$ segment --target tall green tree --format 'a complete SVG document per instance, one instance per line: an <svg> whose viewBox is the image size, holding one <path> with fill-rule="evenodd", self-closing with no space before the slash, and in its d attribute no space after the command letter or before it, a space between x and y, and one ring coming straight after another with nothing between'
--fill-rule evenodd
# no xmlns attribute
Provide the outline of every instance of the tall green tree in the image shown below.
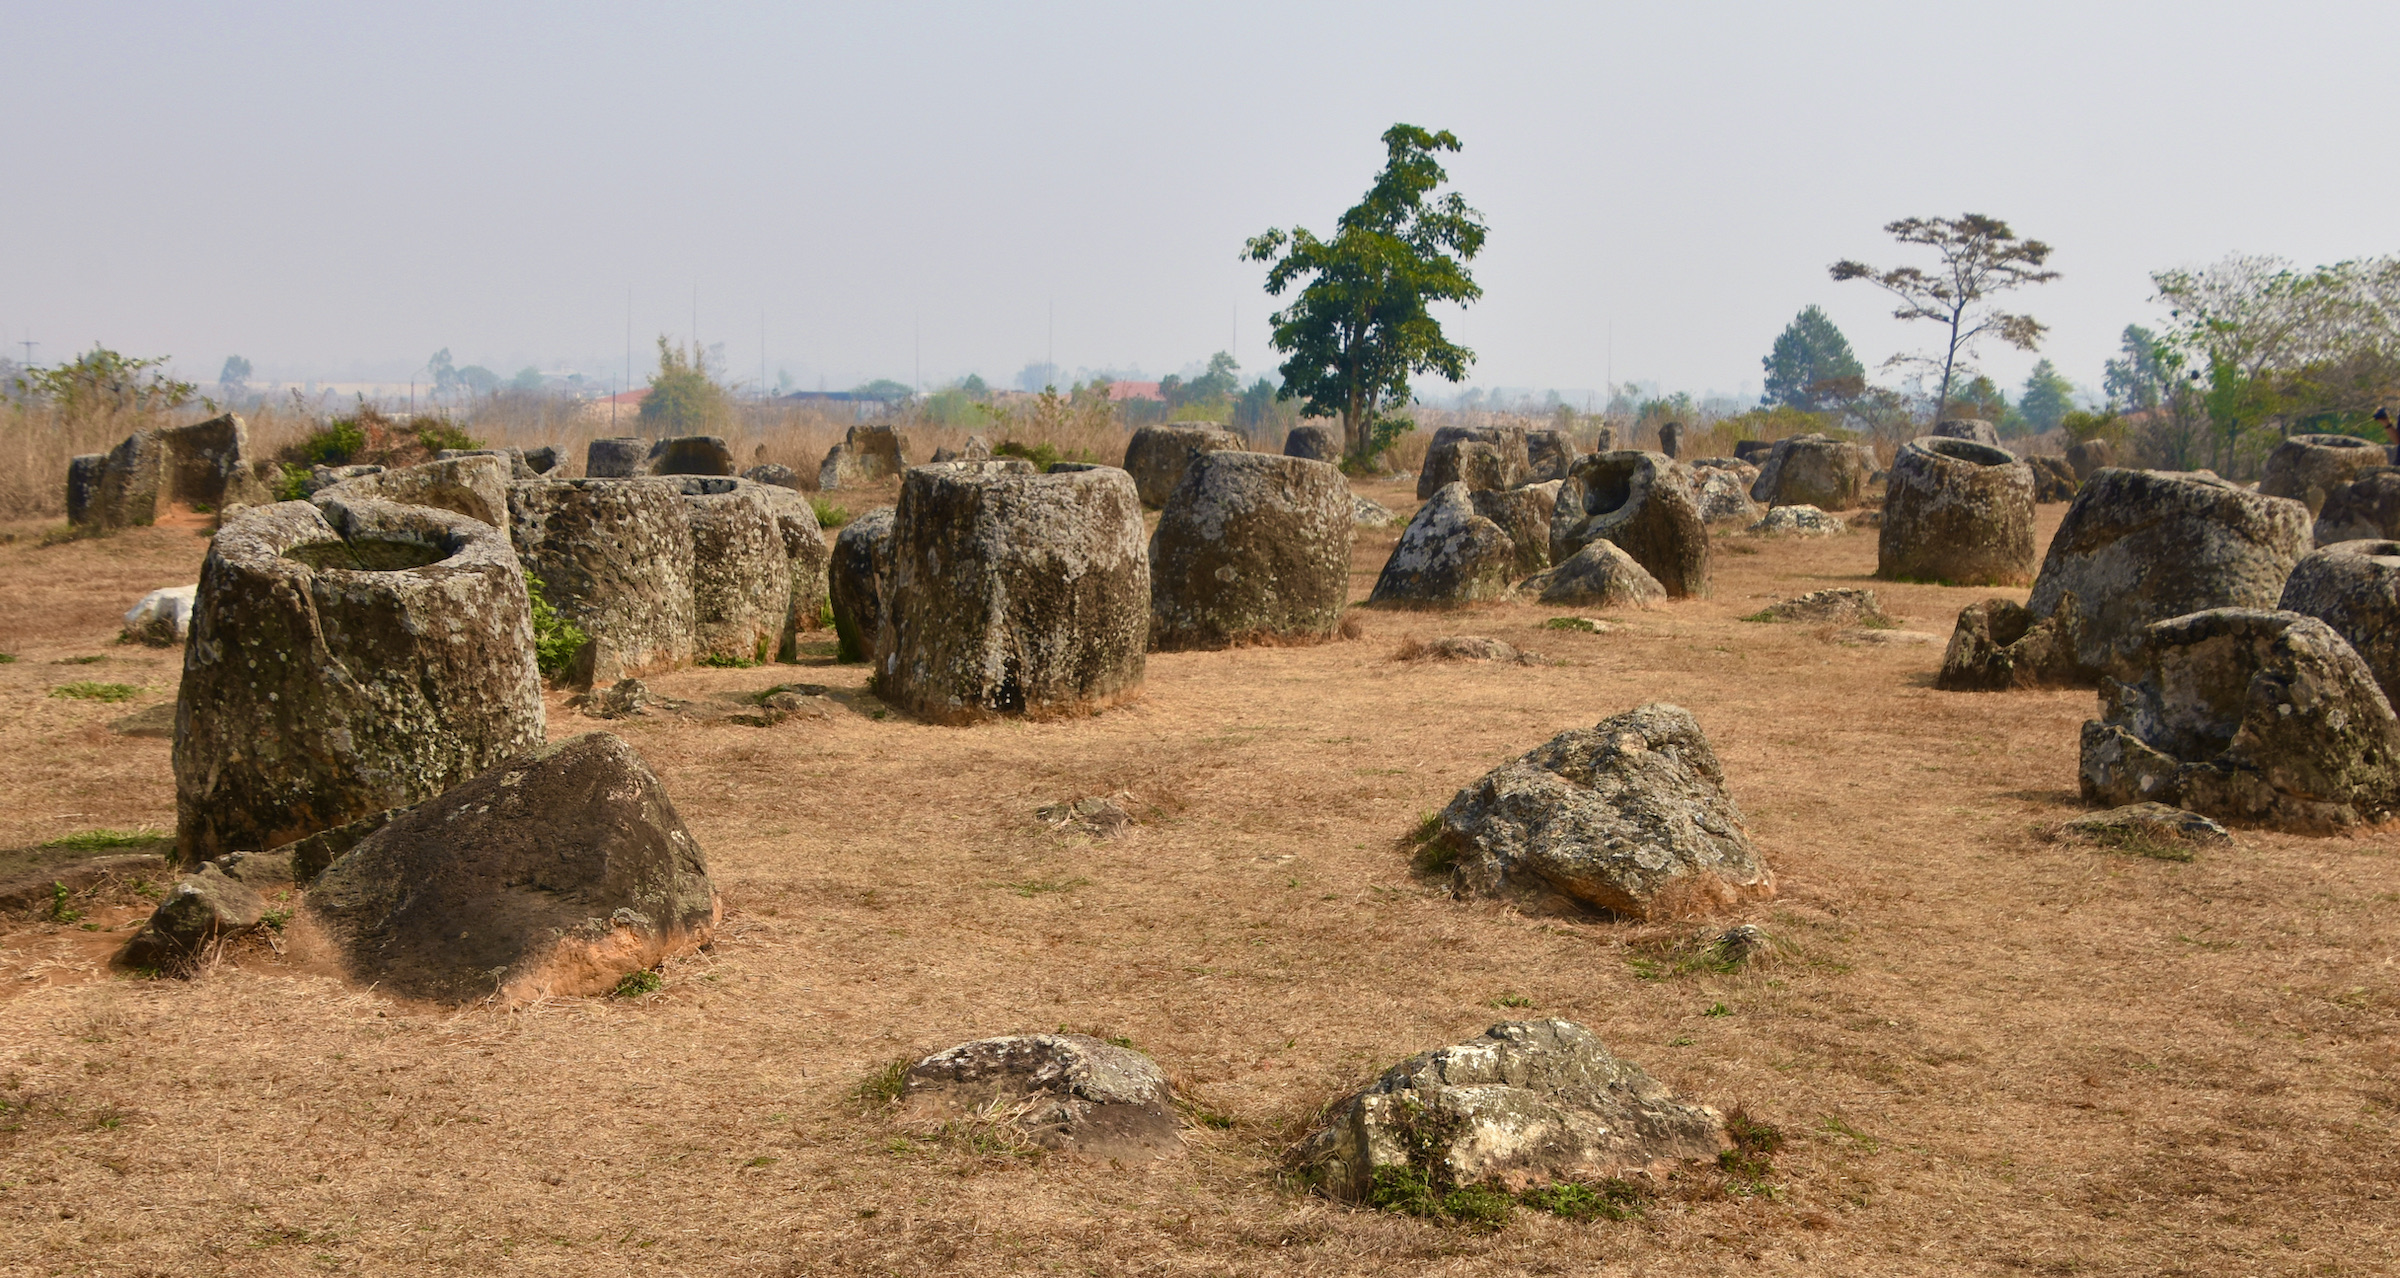
<svg viewBox="0 0 2400 1278"><path fill-rule="evenodd" d="M2128 324L2121 335L2121 357L2104 363L2103 389L2110 402L2128 410L2139 411L2159 407L2167 378L2158 338L2153 332L2140 326Z"/></svg>
<svg viewBox="0 0 2400 1278"><path fill-rule="evenodd" d="M1363 464L1414 424L1385 410L1409 402L1409 376L1432 373L1456 383L1474 359L1474 352L1447 339L1429 307L1438 302L1469 304L1482 296L1466 265L1480 252L1488 232L1479 214L1457 193L1433 194L1448 179L1436 156L1461 149L1455 135L1397 123L1382 134L1388 161L1363 200L1342 215L1331 239L1321 239L1303 228L1269 230L1247 241L1244 258L1270 264L1265 288L1273 297L1301 284L1294 303L1272 316L1274 348L1290 357L1280 366L1279 399L1303 399L1305 415L1340 418L1350 458Z"/></svg>
<svg viewBox="0 0 2400 1278"><path fill-rule="evenodd" d="M1855 396L1863 385L1864 371L1843 334L1816 304L1804 308L1779 336L1762 362L1766 375L1763 402L1766 406L1787 405L1809 411L1823 411Z"/></svg>
<svg viewBox="0 0 2400 1278"><path fill-rule="evenodd" d="M649 379L650 392L642 398L638 415L643 427L664 433L697 433L724 420L730 412L725 392L710 376L704 351L688 349L662 335L658 338L659 366Z"/></svg>
<svg viewBox="0 0 2400 1278"><path fill-rule="evenodd" d="M2034 433L2046 432L2057 427L2073 406L2073 385L2059 374L2051 362L2045 358L2039 360L2027 378L2017 404L2017 410Z"/></svg>
<svg viewBox="0 0 2400 1278"><path fill-rule="evenodd" d="M1990 336L2022 350L2035 350L2046 327L2031 316L2002 311L1993 300L1997 294L2058 278L2060 273L2043 268L2053 249L2040 241L2019 239L2005 221L1970 212L1958 218L1906 218L1883 228L1900 243L1932 248L1938 261L1931 271L1908 265L1883 271L1847 258L1830 267L1833 280L1865 279L1900 299L1894 318L1934 322L1944 328L1947 337L1939 357L1903 353L1887 361L1885 366L1912 365L1940 372L1934 402L1937 412L1951 401L1953 383L1961 360L1970 356L1981 339Z"/></svg>

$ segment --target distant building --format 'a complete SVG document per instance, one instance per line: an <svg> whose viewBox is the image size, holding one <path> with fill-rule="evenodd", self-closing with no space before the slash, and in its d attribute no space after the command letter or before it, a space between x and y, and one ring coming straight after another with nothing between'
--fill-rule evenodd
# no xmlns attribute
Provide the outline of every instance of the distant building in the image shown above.
<svg viewBox="0 0 2400 1278"><path fill-rule="evenodd" d="M1112 403L1138 400L1165 402L1158 381L1114 381L1109 384L1109 396Z"/></svg>

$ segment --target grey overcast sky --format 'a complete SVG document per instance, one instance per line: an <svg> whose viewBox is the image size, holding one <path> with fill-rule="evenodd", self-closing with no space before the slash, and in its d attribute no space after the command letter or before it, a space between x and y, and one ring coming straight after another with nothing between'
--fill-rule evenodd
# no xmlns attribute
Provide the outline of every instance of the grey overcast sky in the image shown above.
<svg viewBox="0 0 2400 1278"><path fill-rule="evenodd" d="M767 373L840 390L871 377L1010 380L1027 361L1173 372L1229 345L1251 376L1272 367L1260 268L1237 260L1244 238L1270 226L1328 228L1379 167L1378 133L1396 120L1455 131L1465 143L1449 172L1492 229L1477 273L1487 293L1451 330L1479 353L1472 385L1581 388L1636 378L1694 392L1756 390L1760 356L1799 307L1822 303L1870 364L1931 334L1905 331L1870 287L1826 278L1835 258L1897 259L1879 226L1899 216L1986 212L2054 245L2063 280L2023 295L2067 376L2094 385L2123 325L2153 317L2147 272L2243 251L2317 262L2400 250L2400 3L1883 3L978 5L16 3L0 9L5 178L0 184L0 341L35 340L45 363L99 341L212 379L226 354L249 356L263 377L406 378L438 347L497 370L622 367L629 291L637 373L656 334L690 332L727 344L734 377L758 376L762 320ZM2014 389L2033 357L1994 352L1985 365Z"/></svg>

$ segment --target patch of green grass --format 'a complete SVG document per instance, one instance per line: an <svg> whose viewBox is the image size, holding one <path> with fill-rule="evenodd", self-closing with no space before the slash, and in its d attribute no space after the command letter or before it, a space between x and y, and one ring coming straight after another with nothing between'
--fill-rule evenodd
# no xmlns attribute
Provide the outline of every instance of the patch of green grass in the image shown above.
<svg viewBox="0 0 2400 1278"><path fill-rule="evenodd" d="M1736 1109L1727 1117L1726 1134L1735 1147L1721 1152L1718 1159L1719 1169L1728 1176L1730 1190L1742 1195L1774 1197L1778 1191L1768 1180L1774 1170L1771 1159L1784 1145L1784 1136L1776 1126L1753 1118L1741 1109Z"/></svg>
<svg viewBox="0 0 2400 1278"><path fill-rule="evenodd" d="M279 476L274 480L272 494L277 502L305 500L308 495L308 486L314 474L309 466L285 462L280 468Z"/></svg>
<svg viewBox="0 0 2400 1278"><path fill-rule="evenodd" d="M1877 1139L1865 1134L1838 1117L1828 1116L1820 1122L1820 1130L1832 1135L1844 1137L1863 1147L1870 1154L1880 1149L1880 1143Z"/></svg>
<svg viewBox="0 0 2400 1278"><path fill-rule="evenodd" d="M62 882L54 881L52 885L52 899L47 913L52 921L60 923L73 923L84 917L81 911L73 909L71 905L72 895L69 889Z"/></svg>
<svg viewBox="0 0 2400 1278"><path fill-rule="evenodd" d="M1520 1199L1526 1206L1576 1221L1600 1220L1623 1221L1642 1217L1646 1208L1647 1193L1638 1183L1620 1178L1607 1178L1595 1184L1565 1181L1527 1191Z"/></svg>
<svg viewBox="0 0 2400 1278"><path fill-rule="evenodd" d="M14 654L6 653L0 653L0 664L14 664L18 659Z"/></svg>
<svg viewBox="0 0 2400 1278"><path fill-rule="evenodd" d="M1416 874L1427 877L1446 876L1455 868L1457 852L1447 841L1440 838L1442 827L1441 813L1436 809L1422 812L1417 822L1403 838L1402 843L1413 850L1412 866Z"/></svg>
<svg viewBox="0 0 2400 1278"><path fill-rule="evenodd" d="M1027 444L1012 440L1005 440L992 448L993 456L1018 458L1030 462L1037 472L1047 472L1051 466L1064 462L1094 463L1097 459L1087 448L1064 452L1051 443Z"/></svg>
<svg viewBox="0 0 2400 1278"><path fill-rule="evenodd" d="M1030 898L1044 894L1063 893L1088 884L1091 880L1081 877L1063 879L1030 879L1005 882L1000 885L1011 890L1021 897Z"/></svg>
<svg viewBox="0 0 2400 1278"><path fill-rule="evenodd" d="M853 1098L876 1107L886 1107L896 1104L903 1094L911 1060L903 1058L891 1061L870 1074L853 1089Z"/></svg>
<svg viewBox="0 0 2400 1278"><path fill-rule="evenodd" d="M1599 633L1599 624L1589 618L1579 617L1556 617L1545 620L1544 627L1551 630L1588 633Z"/></svg>
<svg viewBox="0 0 2400 1278"><path fill-rule="evenodd" d="M1901 628L1901 623L1879 612L1862 617L1858 622L1858 628L1870 630L1896 630Z"/></svg>
<svg viewBox="0 0 2400 1278"><path fill-rule="evenodd" d="M459 427L446 421L420 416L412 421L418 441L428 452L437 453L444 450L469 451L482 448L483 443Z"/></svg>
<svg viewBox="0 0 2400 1278"><path fill-rule="evenodd" d="M289 908L278 908L266 911L261 915L260 924L278 933L283 932L293 915L293 910Z"/></svg>
<svg viewBox="0 0 2400 1278"><path fill-rule="evenodd" d="M1724 1017L1732 1014L1727 1004L1720 1001L1714 1003L1702 1013L1707 1017Z"/></svg>
<svg viewBox="0 0 2400 1278"><path fill-rule="evenodd" d="M1698 1043L1695 1038L1688 1036L1680 1036L1670 1041L1668 1045L1672 1047L1685 1047L1694 1046Z"/></svg>
<svg viewBox="0 0 2400 1278"><path fill-rule="evenodd" d="M1219 1112L1196 1108L1192 1112L1193 1121L1199 1126L1215 1130L1231 1130L1237 1122L1233 1116Z"/></svg>
<svg viewBox="0 0 2400 1278"><path fill-rule="evenodd" d="M52 688L49 693L53 697L99 701L106 703L120 703L139 695L142 689L134 685L89 681L75 681Z"/></svg>
<svg viewBox="0 0 2400 1278"><path fill-rule="evenodd" d="M1487 1005L1496 1008L1531 1008L1536 1005L1531 998L1517 994L1505 994L1489 1001Z"/></svg>
<svg viewBox="0 0 2400 1278"><path fill-rule="evenodd" d="M657 970L644 969L629 973L620 980L612 991L612 996L619 998L636 998L654 993L663 987L663 978Z"/></svg>
<svg viewBox="0 0 2400 1278"><path fill-rule="evenodd" d="M78 832L45 842L42 847L81 850L97 850L127 847L145 847L170 842L172 836L154 831L130 831L102 828Z"/></svg>
<svg viewBox="0 0 2400 1278"><path fill-rule="evenodd" d="M820 496L810 496L808 501L821 529L838 529L851 521L852 515L849 510Z"/></svg>
<svg viewBox="0 0 2400 1278"><path fill-rule="evenodd" d="M57 659L52 664L60 665L88 665L99 664L105 661L106 657L102 655L87 655Z"/></svg>
<svg viewBox="0 0 2400 1278"><path fill-rule="evenodd" d="M758 1156L747 1161L742 1165L747 1168L762 1168L777 1164L781 1159L771 1156Z"/></svg>
<svg viewBox="0 0 2400 1278"><path fill-rule="evenodd" d="M1746 622L1759 623L1773 623L1778 620L1770 608L1740 617L1739 620Z"/></svg>
<svg viewBox="0 0 2400 1278"><path fill-rule="evenodd" d="M819 622L820 628L829 630L837 628L833 609L829 601L820 605Z"/></svg>
<svg viewBox="0 0 2400 1278"><path fill-rule="evenodd" d="M758 665L758 661L747 657L731 655L714 654L698 658L697 665L713 668L752 668Z"/></svg>
<svg viewBox="0 0 2400 1278"><path fill-rule="evenodd" d="M590 638L580 626L559 612L547 601L542 580L528 572L526 577L538 670L546 677L556 677L571 665Z"/></svg>

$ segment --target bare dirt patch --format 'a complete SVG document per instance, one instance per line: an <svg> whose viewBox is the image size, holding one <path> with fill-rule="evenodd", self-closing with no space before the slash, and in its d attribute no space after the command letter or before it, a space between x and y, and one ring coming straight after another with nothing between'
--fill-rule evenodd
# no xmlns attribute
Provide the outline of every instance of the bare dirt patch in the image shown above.
<svg viewBox="0 0 2400 1278"><path fill-rule="evenodd" d="M1544 627L1556 610L1511 603L1456 614L1366 610L1361 641L1152 656L1142 698L1093 717L951 730L877 713L861 666L678 671L652 686L689 702L801 680L827 685L846 712L761 727L667 714L600 723L550 697L551 736L608 727L645 754L708 854L729 911L715 949L668 965L654 994L440 1014L284 967L270 945L238 949L191 983L64 975L103 932L18 916L0 932L0 980L32 987L0 1003L0 1270L15 1273L1394 1273L2369 1273L2395 1268L2400 1098L2394 834L2313 839L2256 832L2180 863L2052 842L2042 833L2073 812L2082 691L1947 695L1930 688L1941 647L1852 643L1818 625L1743 621L1782 596L1871 584L1894 619L1935 633L1982 591L1872 582L1874 534L1729 543L1711 598L1610 616L1605 633ZM1786 1139L1763 1180L1696 1179L1626 1220L1571 1221L1527 1211L1491 1234L1340 1207L1282 1187L1280 1154L1318 1108L1406 1055L1523 1015L1572 1018L1682 1092L1779 1127ZM1783 893L1737 917L1681 926L1531 918L1447 898L1412 871L1407 832L1465 783L1556 733L1656 699L1689 707L1707 730ZM172 825L167 741L111 733L128 708L47 696L68 678L109 678L172 699L173 655L114 645L117 615L150 587L194 580L202 539L148 528L65 546L1 545L0 847L29 846L86 828ZM1192 1111L1188 1157L1129 1169L898 1130L868 1085L896 1059L985 1035L1061 1027L1129 1041L1164 1064ZM1388 661L1393 645L1468 632L1544 653L1543 664ZM1099 839L1040 817L1062 798L1133 795L1134 837ZM1737 968L1706 959L1711 938L1744 921L1773 938L1765 957ZM1352 597L1364 598L1399 529L1360 535ZM1405 487L1361 486L1404 512Z"/></svg>

